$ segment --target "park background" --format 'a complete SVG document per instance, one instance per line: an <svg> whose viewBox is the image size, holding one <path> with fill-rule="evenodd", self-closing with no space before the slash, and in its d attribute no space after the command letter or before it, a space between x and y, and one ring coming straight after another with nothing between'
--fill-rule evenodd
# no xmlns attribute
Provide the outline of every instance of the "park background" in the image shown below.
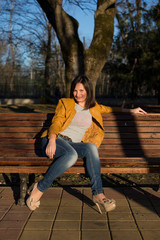
<svg viewBox="0 0 160 240"><path fill-rule="evenodd" d="M1 73L0 78L0 100L1 104L16 104L33 103L37 104L52 103L57 103L58 99L66 95L65 66L60 46L55 32L37 1L33 0L24 0L20 1L14 0L1 1L0 8L0 69ZM159 26L160 28L159 1L136 0L124 1L117 0L116 3L116 8L114 24L114 32L112 45L106 62L97 80L95 91L96 98L105 104L114 105L128 105L129 107L135 105L158 105L160 101L160 46L159 42L160 34ZM97 5L97 1L92 0L88 1L76 1L64 0L63 7L66 12L75 18L79 23L78 31L80 39L83 43L85 49L88 49L91 43L94 31L94 15Z"/></svg>

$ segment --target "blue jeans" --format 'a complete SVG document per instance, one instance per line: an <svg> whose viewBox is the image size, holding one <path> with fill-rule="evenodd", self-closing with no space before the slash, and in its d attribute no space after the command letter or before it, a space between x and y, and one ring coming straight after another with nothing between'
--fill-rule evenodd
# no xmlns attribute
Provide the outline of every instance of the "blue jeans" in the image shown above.
<svg viewBox="0 0 160 240"><path fill-rule="evenodd" d="M56 140L56 151L54 157L54 162L49 168L44 177L38 184L38 189L42 192L43 192L48 188L50 187L54 180L75 164L78 158L85 158L86 162L86 166L91 182L92 194L95 195L102 193L104 193L103 192L100 167L100 162L98 150L96 145L91 143L82 143L84 142L76 143L72 142L63 138L63 137L59 136ZM47 136L42 139L42 148L45 155L45 150L49 140L48 140Z"/></svg>

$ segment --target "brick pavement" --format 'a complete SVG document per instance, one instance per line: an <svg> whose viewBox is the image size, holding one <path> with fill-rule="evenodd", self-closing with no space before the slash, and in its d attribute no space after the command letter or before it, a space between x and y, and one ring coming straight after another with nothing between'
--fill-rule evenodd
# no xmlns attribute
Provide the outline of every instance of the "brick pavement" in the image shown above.
<svg viewBox="0 0 160 240"><path fill-rule="evenodd" d="M91 192L90 188L51 188L46 191L41 200L40 208L33 212L32 212L25 206L21 207L16 205L15 204L12 188L8 187L0 187L0 240L72 240L120 240L124 239L135 240L156 240L160 239L160 192L156 192L149 188L141 188L139 189L130 187L120 188L104 188L106 196L114 198L117 203L117 208L113 211L106 214L100 215L97 211L96 207L91 200Z"/></svg>

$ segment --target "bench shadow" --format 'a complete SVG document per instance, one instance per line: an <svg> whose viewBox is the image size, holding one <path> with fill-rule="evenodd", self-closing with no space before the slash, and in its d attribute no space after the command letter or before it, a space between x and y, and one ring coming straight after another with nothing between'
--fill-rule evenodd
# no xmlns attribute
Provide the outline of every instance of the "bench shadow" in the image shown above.
<svg viewBox="0 0 160 240"><path fill-rule="evenodd" d="M83 201L84 205L85 204L94 210L94 211L99 213L99 212L95 207L94 209L95 204L93 203L92 199L85 195L79 190L75 188L75 185L69 186L71 185L67 186L69 185L63 185L59 183L55 180L54 182L56 183L58 187L62 188L63 190L64 191L68 193L76 198L77 198L77 200ZM80 187L82 186L77 186Z"/></svg>
<svg viewBox="0 0 160 240"><path fill-rule="evenodd" d="M34 113L35 112L34 109L31 108L26 106L19 106L15 105L17 106L13 105L9 105L11 106L7 106L7 110L8 108L11 112L20 113Z"/></svg>
<svg viewBox="0 0 160 240"><path fill-rule="evenodd" d="M125 182L130 186L127 187L131 190L129 191L125 191L125 196L129 199L131 199L150 210L157 212L158 216L160 213L155 210L157 209L154 207L153 202L157 202L157 205L160 204L160 198L149 192L145 190L143 185L137 184L135 182L131 181L124 177L118 174L112 174L114 177ZM126 120L125 126L127 126L127 121L132 121L133 134L134 140L135 138L135 143L137 146L138 152L136 149L134 154L133 152L134 150L133 148L132 153L125 147L126 145L126 141L130 141L124 136L127 136L127 132L124 133L122 130L122 125L120 124L120 120L117 113L114 114L117 123L117 127L120 135L121 144L123 149L124 155L127 157L143 157L148 163L148 158L145 153L142 146L140 139L138 135L138 131L135 118L134 115L126 113L129 117L130 118ZM119 186L120 187L116 190L120 192L121 186L123 190L124 185L122 186L119 182L119 181L114 179L114 180L108 176L107 175L108 180L112 183L114 187ZM144 204L143 203L142 199L144 199L144 196L147 197L151 204L153 208L150 208ZM159 184L155 184L154 186L149 184L150 185L145 185L145 187L150 187L157 192L159 188ZM105 181L104 184L106 183Z"/></svg>
<svg viewBox="0 0 160 240"><path fill-rule="evenodd" d="M3 173L2 174L5 184L1 184L1 187L6 186L6 185L10 187L13 193L13 197L15 201L16 206L19 202L21 195L21 178L23 175L23 180L26 176L28 180L28 186L31 186L35 181L35 174L27 174L11 173L9 174ZM24 188L23 191L25 191ZM21 204L24 205L24 204L25 203Z"/></svg>
<svg viewBox="0 0 160 240"><path fill-rule="evenodd" d="M17 204L18 200L20 197L20 178L18 172L17 174L15 173L10 173L9 175L4 173L2 173L2 175L6 185L10 187L11 187L13 194L14 199L16 204ZM2 184L1 186L3 186Z"/></svg>
<svg viewBox="0 0 160 240"><path fill-rule="evenodd" d="M49 113L47 114L46 115L46 119L43 123L43 125L41 129L34 137L35 141L34 144L35 154L40 157L43 157L44 156L41 148L41 136L43 132L47 129L48 129L48 128L51 124L52 119L54 115L54 113Z"/></svg>

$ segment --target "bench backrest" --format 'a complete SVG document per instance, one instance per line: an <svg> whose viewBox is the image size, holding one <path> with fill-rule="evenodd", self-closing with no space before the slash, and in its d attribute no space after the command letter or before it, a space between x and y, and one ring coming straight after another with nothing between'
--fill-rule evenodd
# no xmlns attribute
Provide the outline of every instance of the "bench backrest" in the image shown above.
<svg viewBox="0 0 160 240"><path fill-rule="evenodd" d="M137 165L137 158L143 164L147 162L148 159L152 159L154 164L160 164L160 114L149 114L145 116L138 115L134 116L129 114L115 114L103 114L105 134L105 136L99 150L102 166L107 166L117 164L117 159L119 159L119 164L121 164L128 159L129 164L132 160L133 165ZM37 167L37 173L38 171L38 166L48 166L53 161L43 157L39 158L41 156L40 137L41 133L50 125L53 114L51 113L7 113L5 114L0 114L0 172L5 172L5 165L17 166L17 172L18 170L18 165L30 166L31 165ZM81 160L78 160L77 166L82 164Z"/></svg>

